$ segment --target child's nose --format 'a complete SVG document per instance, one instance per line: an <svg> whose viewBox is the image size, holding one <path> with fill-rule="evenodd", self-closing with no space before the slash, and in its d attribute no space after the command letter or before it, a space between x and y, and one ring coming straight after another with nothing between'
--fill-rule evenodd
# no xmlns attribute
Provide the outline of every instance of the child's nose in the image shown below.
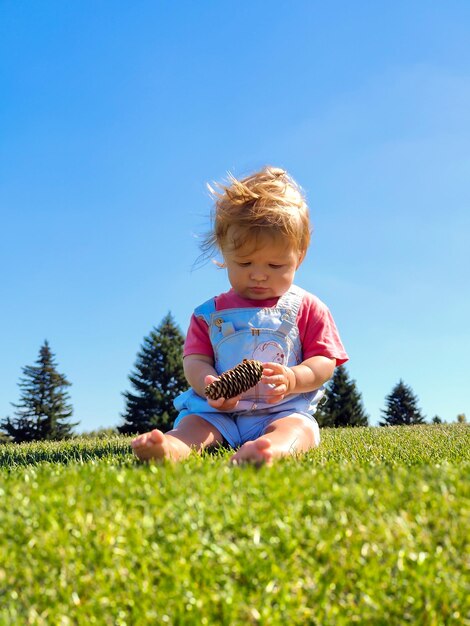
<svg viewBox="0 0 470 626"><path fill-rule="evenodd" d="M251 273L251 279L255 281L259 281L266 280L267 276L266 272L261 268L259 268L253 267Z"/></svg>

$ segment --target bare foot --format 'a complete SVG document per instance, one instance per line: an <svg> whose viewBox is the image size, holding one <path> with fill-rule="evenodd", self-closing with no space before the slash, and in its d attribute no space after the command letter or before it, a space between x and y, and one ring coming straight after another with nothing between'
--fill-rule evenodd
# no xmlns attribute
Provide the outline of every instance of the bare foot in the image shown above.
<svg viewBox="0 0 470 626"><path fill-rule="evenodd" d="M249 441L242 445L236 453L231 457L230 462L235 464L250 463L257 465L271 465L274 457L275 456L272 442L268 439L260 438L253 441Z"/></svg>
<svg viewBox="0 0 470 626"><path fill-rule="evenodd" d="M151 460L178 459L181 455L169 438L159 430L155 429L135 438L131 443L134 452L140 460Z"/></svg>

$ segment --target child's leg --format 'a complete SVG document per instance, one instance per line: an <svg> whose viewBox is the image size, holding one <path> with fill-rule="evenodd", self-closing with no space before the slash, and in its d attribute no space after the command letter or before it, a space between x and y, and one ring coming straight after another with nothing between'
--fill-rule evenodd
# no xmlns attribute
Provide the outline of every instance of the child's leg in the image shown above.
<svg viewBox="0 0 470 626"><path fill-rule="evenodd" d="M269 464L276 458L296 453L304 452L319 444L318 433L315 422L304 416L296 414L291 416L280 418L272 422L258 439L244 443L235 454L231 457L231 461L235 463L251 462L257 464Z"/></svg>
<svg viewBox="0 0 470 626"><path fill-rule="evenodd" d="M185 458L194 450L200 453L204 448L223 442L223 437L216 427L197 415L189 415L184 417L175 429L164 433L157 429L138 436L131 443L134 452L140 460L163 459L181 460Z"/></svg>

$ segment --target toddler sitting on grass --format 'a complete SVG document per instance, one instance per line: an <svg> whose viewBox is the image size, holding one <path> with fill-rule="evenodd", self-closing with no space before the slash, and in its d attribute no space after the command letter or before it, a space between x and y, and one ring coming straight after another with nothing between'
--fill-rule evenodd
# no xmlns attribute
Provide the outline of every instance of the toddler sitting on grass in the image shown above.
<svg viewBox="0 0 470 626"><path fill-rule="evenodd" d="M212 229L202 244L202 251L209 256L214 249L221 253L231 288L197 307L192 316L184 347L184 369L190 388L174 400L179 413L171 431L164 433L156 429L135 438L131 444L139 460L184 459L193 451L200 452L207 447L227 444L235 450L230 460L235 463L269 464L278 457L306 451L320 443L319 427L313 415L324 392L324 384L333 376L334 368L348 360L332 316L325 304L312 294L293 284L296 271L304 259L310 242L309 212L301 189L285 170L267 167L241 180L231 177L228 185L219 185L219 191L212 190L215 200ZM244 359L256 359L263 363L263 377L255 387L233 398L210 399L204 395L205 387Z"/></svg>

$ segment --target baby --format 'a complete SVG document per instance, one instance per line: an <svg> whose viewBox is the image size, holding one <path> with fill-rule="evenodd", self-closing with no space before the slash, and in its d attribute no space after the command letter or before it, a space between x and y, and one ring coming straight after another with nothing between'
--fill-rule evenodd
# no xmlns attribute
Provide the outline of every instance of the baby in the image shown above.
<svg viewBox="0 0 470 626"><path fill-rule="evenodd" d="M296 271L304 259L310 242L309 212L301 189L287 172L279 168L267 167L241 180L230 177L229 184L211 190L215 199L211 231L202 243L203 254L207 257L215 250L221 253L231 288L196 308L191 319L184 347L184 369L190 388L174 400L179 413L172 430L165 434L155 429L132 440L133 450L139 459L184 459L193 451L200 452L206 447L227 444L236 451L230 458L235 463L270 464L275 458L306 451L318 445L320 440L318 425L313 415L324 392L324 384L333 376L334 368L348 360L332 316L325 304L312 294L293 284ZM245 358L264 362L262 380L252 389L234 398L212 400L205 397L204 388L222 373L240 363Z"/></svg>

